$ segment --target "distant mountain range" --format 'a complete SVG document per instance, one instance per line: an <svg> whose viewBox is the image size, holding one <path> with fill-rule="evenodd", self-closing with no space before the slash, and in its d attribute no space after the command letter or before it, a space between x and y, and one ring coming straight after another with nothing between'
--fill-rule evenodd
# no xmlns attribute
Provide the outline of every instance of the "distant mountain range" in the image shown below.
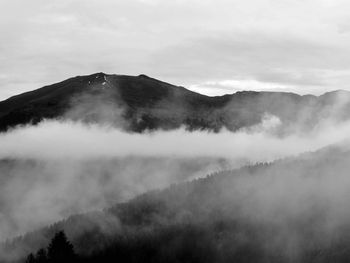
<svg viewBox="0 0 350 263"><path fill-rule="evenodd" d="M97 73L87 76L80 76L68 79L64 81L12 97L0 103L0 131L5 131L17 125L30 124L35 124L44 119L70 119L88 122L106 123L120 126L127 131L140 132L145 130L166 129L164 130L175 129L183 126L190 130L210 130L216 132L223 128L233 131L258 124L266 113L280 118L286 130L297 125L302 128L308 128L312 127L324 118L332 118L332 120L341 121L349 119L350 107L349 99L350 93L346 91L333 91L320 96L307 95L301 96L293 93L244 91L222 96L210 97L193 92L179 86L175 86L143 75L138 76L110 75L102 73Z"/></svg>

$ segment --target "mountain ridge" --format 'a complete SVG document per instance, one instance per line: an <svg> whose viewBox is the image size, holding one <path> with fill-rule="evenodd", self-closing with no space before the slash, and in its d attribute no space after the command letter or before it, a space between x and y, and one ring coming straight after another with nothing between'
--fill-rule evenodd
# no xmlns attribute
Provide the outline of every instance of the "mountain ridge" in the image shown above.
<svg viewBox="0 0 350 263"><path fill-rule="evenodd" d="M310 95L301 95L293 93L274 92L241 91L231 94L211 97L191 91L181 86L178 86L152 78L142 74L138 76L107 74L101 72L89 75L78 76L28 92L13 96L0 102L0 131L4 132L18 125L36 124L45 119L71 119L86 122L99 122L101 110L104 104L108 104L108 109L103 108L102 111L115 112L119 109L123 109L118 119L101 118L117 126L121 118L127 123L123 128L128 131L137 132L161 129L165 130L174 129L184 126L189 130L208 130L217 132L223 128L233 131L258 124L265 114L276 115L284 123L297 123L301 117L307 119L303 125L307 125L328 113L319 113L332 107L336 107L340 97L350 98L350 92L340 90L326 93L320 96ZM346 101L346 111L340 116L340 120L347 119L350 111L350 102ZM81 109L72 117L66 113L81 106L80 104L85 105L86 109ZM309 116L301 116L306 108Z"/></svg>

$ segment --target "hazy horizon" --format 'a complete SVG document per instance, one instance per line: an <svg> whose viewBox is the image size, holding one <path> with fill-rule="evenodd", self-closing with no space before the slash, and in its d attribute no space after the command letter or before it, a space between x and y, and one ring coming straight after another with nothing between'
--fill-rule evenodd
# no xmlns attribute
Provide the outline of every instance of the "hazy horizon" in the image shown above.
<svg viewBox="0 0 350 263"><path fill-rule="evenodd" d="M58 1L33 0L29 2L17 0L0 0L0 32L2 36L0 47L0 100L78 75L84 75L102 71L106 72L133 75L145 74L170 83L183 86L200 93L210 95L228 94L241 90L257 90L284 91L302 94L320 94L331 90L342 89L349 90L350 70L350 19L348 15L350 8L349 2L342 0L315 0L299 1L253 0L247 1L207 0L203 1L193 0L189 1L129 0L72 1L68 0Z"/></svg>
<svg viewBox="0 0 350 263"><path fill-rule="evenodd" d="M343 91L350 92L350 90L344 89L337 89L337 88L326 90L322 90L311 92L304 90L291 90L279 88L273 89L264 89L263 87L249 88L249 87L238 89L234 89L231 91L227 91L218 89L218 90L207 88L204 86L199 86L195 85L185 86L178 85L175 83L171 83L161 79L157 79L157 80L171 84L171 85L184 87L184 88L197 93L211 97L236 94L234 93L245 91L250 92L248 91L257 92L273 92L292 93L297 94L302 96L305 95L309 95L320 96L326 93L331 92ZM135 76L143 75L142 73L135 75L121 74L115 73L97 72L92 73L74 76L52 83L48 83L43 85L44 86L37 87L31 90L27 90L19 93L13 94L8 97L2 98L0 96L0 102L8 99L17 95L28 92L48 86L55 84L68 79L80 76L89 76L98 73L102 73L108 75L122 75ZM152 75L147 77L154 78Z"/></svg>

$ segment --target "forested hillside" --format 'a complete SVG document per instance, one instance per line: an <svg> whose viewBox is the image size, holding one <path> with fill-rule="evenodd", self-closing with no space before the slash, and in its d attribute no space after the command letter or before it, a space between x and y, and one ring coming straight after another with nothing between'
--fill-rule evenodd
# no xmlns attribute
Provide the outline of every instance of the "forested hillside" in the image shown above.
<svg viewBox="0 0 350 263"><path fill-rule="evenodd" d="M25 251L34 253L41 248L46 248L50 240L57 232L64 230L74 247L74 251L82 262L110 262L118 260L130 262L214 262L346 262L349 256L348 244L350 240L348 204L346 200L349 195L346 189L350 181L348 175L350 153L346 146L329 147L314 153L305 154L299 157L282 160L269 164L258 164L231 171L219 172L191 182L176 184L166 189L149 192L139 196L125 203L121 203L103 211L73 216L44 229L30 233L7 243L5 251L10 254Z"/></svg>

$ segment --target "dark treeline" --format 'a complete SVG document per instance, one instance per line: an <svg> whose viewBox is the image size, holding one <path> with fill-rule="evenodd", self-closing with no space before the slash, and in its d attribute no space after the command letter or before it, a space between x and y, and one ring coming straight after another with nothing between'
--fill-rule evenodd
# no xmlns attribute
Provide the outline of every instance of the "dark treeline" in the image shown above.
<svg viewBox="0 0 350 263"><path fill-rule="evenodd" d="M306 154L301 157L283 160L270 164L260 164L231 171L221 172L190 182L173 185L167 189L148 192L129 201L99 212L73 216L48 228L17 240L12 246L26 248L28 252L22 258L21 262L38 259L37 251L50 257L49 249L52 245L58 231L64 230L74 249L75 262L254 262L320 262L350 262L350 230L349 217L343 212L348 210L347 202L329 203L331 199L322 199L329 183L333 183L330 193L335 201L339 197L347 197L345 190L342 186L347 183L349 153L330 148L311 154ZM35 248L30 246L30 240L39 240ZM314 183L326 180L324 185ZM34 253L28 260L29 252Z"/></svg>

